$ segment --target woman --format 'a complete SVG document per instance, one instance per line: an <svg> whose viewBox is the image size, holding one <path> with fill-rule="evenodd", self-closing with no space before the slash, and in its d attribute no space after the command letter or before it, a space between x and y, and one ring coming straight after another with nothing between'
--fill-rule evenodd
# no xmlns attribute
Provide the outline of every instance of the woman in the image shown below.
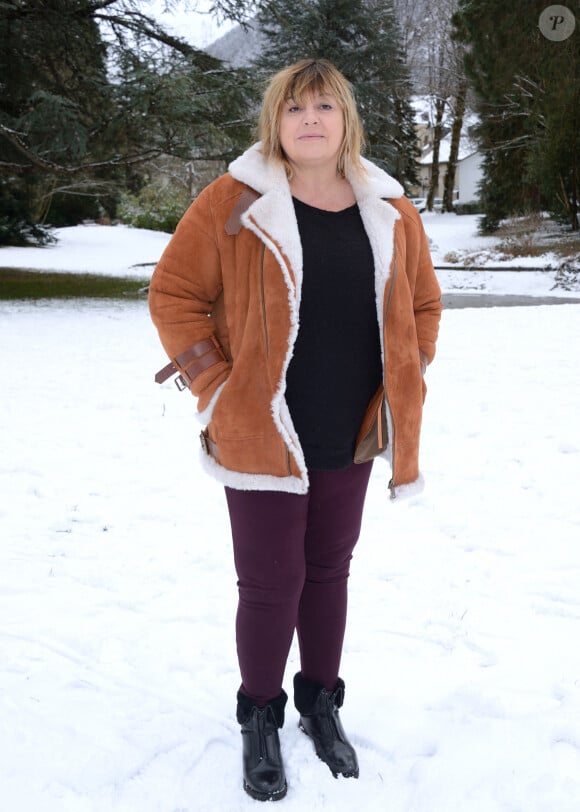
<svg viewBox="0 0 580 812"><path fill-rule="evenodd" d="M231 164L229 172L209 185L187 211L155 270L150 289L150 312L172 363L164 374L179 371L180 379L198 399L204 466L226 486L239 591L236 636L242 682L237 697L237 716L243 736L243 787L258 800L279 800L287 790L278 732L283 724L286 695L281 685L293 634L297 632L302 670L294 677L294 698L303 731L312 739L316 753L336 776L359 777L358 759L338 717L345 693L339 670L345 628L349 564L360 530L363 507L373 457L382 454L391 463L391 497L420 488L418 457L425 366L433 359L441 310L440 295L420 217L397 181L361 157L362 131L350 85L329 61L307 59L274 75L265 93L259 124L260 141Z"/></svg>

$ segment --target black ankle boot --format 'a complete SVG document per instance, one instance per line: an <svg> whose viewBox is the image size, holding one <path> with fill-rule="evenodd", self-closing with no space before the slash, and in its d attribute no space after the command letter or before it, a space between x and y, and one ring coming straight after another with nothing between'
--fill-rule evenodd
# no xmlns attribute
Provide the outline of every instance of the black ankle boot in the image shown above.
<svg viewBox="0 0 580 812"><path fill-rule="evenodd" d="M339 678L333 691L329 691L321 685L306 679L299 673L294 676L295 704L300 714L299 728L312 739L318 757L327 764L335 778L339 776L359 778L359 768L356 753L346 736L339 715L339 709L343 703L345 687L344 682Z"/></svg>
<svg viewBox="0 0 580 812"><path fill-rule="evenodd" d="M247 697L239 691L237 697L237 719L240 724L243 741L243 788L252 798L262 801L273 801L281 799L286 795L287 787L278 734L278 729L282 727L284 722L284 710L287 699L284 691L264 708L259 708Z"/></svg>

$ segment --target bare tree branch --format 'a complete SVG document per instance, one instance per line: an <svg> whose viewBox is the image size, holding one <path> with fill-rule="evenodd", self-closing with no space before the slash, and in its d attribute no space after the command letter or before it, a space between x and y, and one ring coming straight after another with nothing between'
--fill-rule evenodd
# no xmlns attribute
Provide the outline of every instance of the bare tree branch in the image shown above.
<svg viewBox="0 0 580 812"><path fill-rule="evenodd" d="M28 164L19 164L12 162L0 162L0 167L20 174L40 169L58 174L71 176L89 170L133 165L144 162L152 158L157 157L163 152L159 149L150 149L131 155L122 155L113 157L105 161L89 162L74 166L65 166L46 159L36 153L26 145L20 134L14 130L0 124L0 135L7 139L18 151L28 159Z"/></svg>

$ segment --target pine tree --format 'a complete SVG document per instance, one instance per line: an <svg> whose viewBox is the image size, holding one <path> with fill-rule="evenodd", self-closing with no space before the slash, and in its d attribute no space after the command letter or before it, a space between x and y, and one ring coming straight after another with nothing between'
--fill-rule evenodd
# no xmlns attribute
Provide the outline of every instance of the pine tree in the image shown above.
<svg viewBox="0 0 580 812"><path fill-rule="evenodd" d="M259 4L258 22L267 39L269 49L255 62L261 71L270 73L304 58L327 58L339 68L353 85L367 140L367 155L407 186L417 181L417 155L413 113L410 103L410 83L401 55L401 38L392 0L266 0Z"/></svg>
<svg viewBox="0 0 580 812"><path fill-rule="evenodd" d="M521 90L532 98L532 113L534 124L534 137L531 141L527 163L529 175L534 178L541 192L541 200L553 214L567 221L574 231L579 229L580 183L580 35L578 31L574 36L563 42L555 42L543 38L539 45L540 61L538 73L532 85L528 83Z"/></svg>
<svg viewBox="0 0 580 812"><path fill-rule="evenodd" d="M484 227L492 231L505 216L548 207L553 211L567 211L572 227L578 228L577 205L580 171L580 137L578 133L580 42L578 31L566 42L552 42L544 37L538 27L539 16L546 6L544 0L514 0L510 4L500 0L460 0L458 13L455 18L458 34L469 47L466 67L477 94L477 106L481 121L479 135L484 153L484 180L482 186L482 200L485 212Z"/></svg>
<svg viewBox="0 0 580 812"><path fill-rule="evenodd" d="M2 0L0 7L0 242L14 240L25 227L47 221L56 224L75 223L104 209L113 212L117 189L138 181L135 168L158 156L168 155L187 160L197 157L227 160L249 139L249 110L254 91L250 76L239 70L234 81L221 62L166 33L159 25L140 11L140 5L132 0ZM237 0L216 3L225 11L238 14L243 4Z"/></svg>

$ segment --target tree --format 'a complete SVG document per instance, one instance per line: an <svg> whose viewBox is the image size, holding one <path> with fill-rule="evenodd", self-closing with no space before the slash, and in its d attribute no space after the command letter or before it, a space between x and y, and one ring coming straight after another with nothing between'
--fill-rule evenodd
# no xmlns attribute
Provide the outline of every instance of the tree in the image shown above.
<svg viewBox="0 0 580 812"><path fill-rule="evenodd" d="M452 17L457 8L458 0L438 0L434 2L422 0L397 0L397 6L406 33L405 52L415 89L420 97L429 101L432 142L432 166L427 198L427 209L432 210L434 197L438 194L440 175L439 159L441 143L447 133L451 131L451 145L444 185L443 209L449 211L453 210L453 196L459 148L468 96L468 86L463 63L464 45L452 36Z"/></svg>
<svg viewBox="0 0 580 812"><path fill-rule="evenodd" d="M467 103L467 98L469 86L466 77L463 76L458 82L451 106L452 112L452 122L450 139L450 149L444 185L443 206L443 211L453 211L454 203L455 179L459 155L459 151L462 132Z"/></svg>
<svg viewBox="0 0 580 812"><path fill-rule="evenodd" d="M103 209L113 211L116 189L136 182L135 167L162 155L228 160L248 138L248 112L254 91L248 72L238 71L235 80L221 62L166 33L154 20L142 13L135 0L2 0L0 14L0 239L11 239L23 223L57 222L64 218L76 222ZM244 3L232 0L213 4L223 14L242 14Z"/></svg>
<svg viewBox="0 0 580 812"><path fill-rule="evenodd" d="M542 45L548 56L541 70L541 80L526 89L531 94L534 108L536 137L531 142L528 160L528 170L541 191L541 199L555 215L567 221L573 230L579 230L580 175L580 57L576 41L556 42L545 41Z"/></svg>
<svg viewBox="0 0 580 812"><path fill-rule="evenodd" d="M326 58L333 62L353 84L366 135L368 155L407 186L417 181L417 154L413 115L410 103L411 90L408 76L402 59L401 38L392 0L270 0L259 2L258 23L270 46L255 62L262 72L277 70L302 58Z"/></svg>
<svg viewBox="0 0 580 812"><path fill-rule="evenodd" d="M564 42L549 41L539 30L538 19L546 4L541 0L514 0L511 4L499 0L459 0L459 10L454 19L458 37L467 45L466 68L477 94L477 106L481 121L478 132L484 152L484 180L482 186L482 200L485 212L484 229L493 230L501 219L509 215L547 208L555 212L567 213L572 228L578 229L578 192L580 177L580 137L578 126L580 39L577 32Z"/></svg>

